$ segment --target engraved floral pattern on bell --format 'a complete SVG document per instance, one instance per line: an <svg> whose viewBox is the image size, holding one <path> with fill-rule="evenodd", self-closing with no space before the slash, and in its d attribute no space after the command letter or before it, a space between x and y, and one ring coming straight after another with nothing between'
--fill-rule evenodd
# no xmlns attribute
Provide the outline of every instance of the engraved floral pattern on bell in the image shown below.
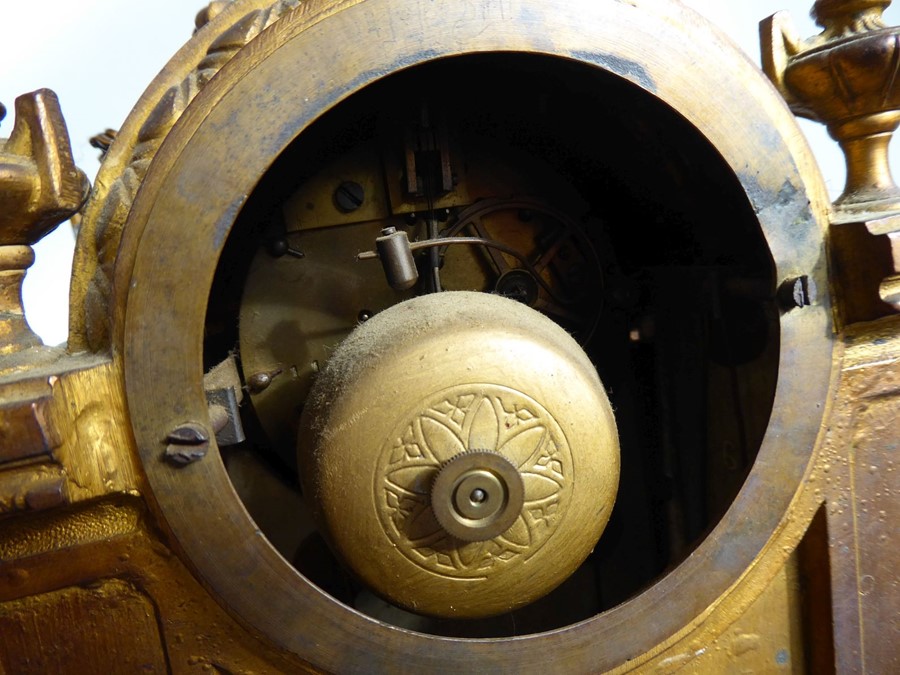
<svg viewBox="0 0 900 675"><path fill-rule="evenodd" d="M526 560L545 544L556 529L572 490L572 455L564 434L549 412L529 396L505 386L486 384L470 384L453 387L437 394L400 422L381 450L376 474L375 495L381 523L388 538L409 559L424 569L443 576L463 578L485 577L498 567ZM512 526L500 535L486 541L462 542L447 534L437 521L430 500L431 485L442 466L458 455L474 450L498 452L513 464L522 476L525 492L524 508Z"/></svg>

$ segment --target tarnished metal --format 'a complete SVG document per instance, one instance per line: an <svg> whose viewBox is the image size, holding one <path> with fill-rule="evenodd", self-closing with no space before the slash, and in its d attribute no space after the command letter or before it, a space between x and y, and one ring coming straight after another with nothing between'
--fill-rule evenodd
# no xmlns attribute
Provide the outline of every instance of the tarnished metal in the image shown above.
<svg viewBox="0 0 900 675"><path fill-rule="evenodd" d="M900 207L900 192L891 175L887 152L889 142L900 121L900 88L896 79L896 69L899 28L887 28L882 18L883 11L891 4L891 0L817 0L812 13L824 32L803 43L794 31L786 14L777 14L762 23L763 60L766 73L780 89L796 113L826 124L831 135L840 142L847 161L847 179L844 191L835 203L838 214L851 218L895 211Z"/></svg>
<svg viewBox="0 0 900 675"><path fill-rule="evenodd" d="M210 424L217 442L221 446L237 445L246 439L241 418L239 407L243 397L243 389L234 356L230 355L210 370L204 377L204 387L209 407Z"/></svg>
<svg viewBox="0 0 900 675"><path fill-rule="evenodd" d="M900 82L896 76L900 59L900 27L887 27L881 16L892 0L817 0L812 13L824 32L804 42L800 40L785 13L776 14L762 23L764 69L797 114L825 123L832 137L839 142L846 158L847 178L843 193L835 202L835 230L840 242L836 254L836 280L848 302L843 317L848 322L872 319L900 309L900 192L892 177L887 148L900 122ZM856 272L856 268L869 267L869 272Z"/></svg>
<svg viewBox="0 0 900 675"><path fill-rule="evenodd" d="M486 294L448 292L419 297L394 306L367 321L342 343L310 392L299 430L298 463L305 492L328 540L357 575L380 594L411 610L441 616L468 618L507 612L546 594L573 573L593 549L612 512L619 475L618 442L614 418L602 386L588 357L558 325L517 302ZM476 490L482 491L477 502L470 499Z"/></svg>
<svg viewBox="0 0 900 675"><path fill-rule="evenodd" d="M525 503L525 486L517 467L500 453L471 449L453 457L441 468L431 488L430 501L436 519L442 528L453 537L462 541L486 541L505 534L517 520Z"/></svg>
<svg viewBox="0 0 900 675"><path fill-rule="evenodd" d="M900 653L888 634L900 603L894 532L899 492L895 462L900 384L897 197L884 151L895 124L896 30L880 24L886 0L819 0L814 7L824 35L801 43L780 18L764 26L766 71L797 112L824 120L848 153L848 188L834 210L789 110L745 57L679 3L409 0L218 0L197 15L197 32L153 82L113 139L85 211L73 270L71 336L66 350L39 347L23 321L17 292L35 240L80 203L84 181L67 156L61 116L49 91L27 96L0 156L0 271L5 281L0 333L0 669L12 672L106 672L147 667L176 672L441 671L516 672L897 672ZM602 377L614 410L546 377L535 377L521 351L542 344L538 311L572 332ZM435 325L355 352L356 371L327 405L306 403L311 386L330 379L354 326L373 331L419 302L435 303ZM356 261L388 225L408 234L421 281L401 294L390 289L378 264ZM494 339L501 327L474 309L505 300L486 296L449 310L447 288L506 294L527 315L511 345ZM250 440L225 449L215 439L230 417L207 399L209 390L230 391ZM606 463L580 450L617 427L622 451L616 506ZM563 451L511 461L513 429L539 428ZM549 513L557 495L533 492L560 472L578 477L570 496L580 511ZM476 386L470 407L424 440L421 419L452 419L446 391ZM457 613L483 616L526 603L561 582L547 598L497 617L456 622L419 615ZM324 524L320 533L302 502L293 465L297 443L307 500ZM203 373L223 361L233 366L226 383L210 387ZM165 460L168 451L202 459L179 471ZM505 587L491 578L527 558ZM321 534L357 574L344 575ZM439 461L424 460L439 436L446 442ZM416 240L446 241L417 253Z"/></svg>
<svg viewBox="0 0 900 675"><path fill-rule="evenodd" d="M391 288L397 291L405 291L415 286L419 277L413 257L407 233L398 231L393 226L382 230L380 235L375 241L378 256L381 260L387 281Z"/></svg>
<svg viewBox="0 0 900 675"><path fill-rule="evenodd" d="M171 463L177 466L184 466L197 461L205 457L209 449L210 438L208 432L204 426L195 422L188 422L178 426L169 433L166 438L167 444L165 451L165 458Z"/></svg>
<svg viewBox="0 0 900 675"><path fill-rule="evenodd" d="M25 322L21 296L21 285L26 271L35 260L31 246L78 210L86 198L89 184L85 175L74 166L67 131L56 95L47 89L17 97L15 108L15 125L9 138L0 140L0 355L6 355L39 345L40 341Z"/></svg>
<svg viewBox="0 0 900 675"><path fill-rule="evenodd" d="M603 669L642 653L690 623L744 575L748 565L757 558L782 521L809 460L819 425L817 414L798 414L787 401L803 401L812 406L824 399L830 364L826 306L818 305L782 318L783 382L775 402L771 434L762 447L758 468L766 474L753 476L718 529L674 577L670 576L649 592L601 616L569 628L566 632L567 657L560 652L561 642L541 642L540 637L469 643L403 633L336 608L317 591L287 581L292 577L271 573L284 563L265 547L243 555L260 556L268 562L254 567L250 577L244 576L251 587L268 592L263 604L257 594L252 598L226 581L234 575L229 562L211 552L237 537L253 546L254 539L246 535L253 527L226 501L228 478L213 462L206 462L187 479L193 484L172 485L148 463L148 477L161 504L168 503L183 490L210 495L213 501L197 500L192 516L180 509L168 510L168 522L209 585L221 593L232 610L284 647L298 652L329 669L364 660L374 667L384 667L396 659L415 654L421 667L464 663L474 659L523 663L527 658L533 668L550 662L562 667L569 658ZM770 129L767 124L794 130L790 117L766 87L745 89L742 84L758 76L738 55L728 64L745 76L730 78L734 88L719 95L715 109L697 99L696 88L680 89L678 80L667 80L666 72L697 72L696 67L653 66L635 48L634 31L651 36L658 51L657 21L664 20L649 13L615 14L615 22L596 5L578 6L578 25L593 16L603 40L623 50L617 62L640 62L648 74L638 82L653 88L705 133L747 181L744 196L755 205L763 231L767 233L777 266L784 267L785 277L796 269L813 270L825 287L820 230L807 210L811 198L816 216L824 214L823 192L814 172L804 174L811 191L803 193L804 180L797 168L797 162L814 170L793 132L780 136L767 131L765 141L743 133L737 146L728 118L759 115L761 122L748 130ZM130 341L127 381L134 397L131 409L144 420L134 428L151 427L170 416L174 407L192 408L191 383L197 372L187 365L200 359L198 309L208 298L199 293L199 279L211 280L213 271L193 268L196 293L180 285L178 294L161 287L153 292L160 298L175 297L179 307L160 324L154 298L137 287L129 296L126 325L147 327L151 332L180 333L189 352L165 362L152 356L156 338L144 332L142 342ZM167 244L173 235L165 230L179 221L182 210L190 208L195 216L197 244L220 227L236 197L209 194L208 185L233 184L233 178L221 184L215 175L221 160L185 149L172 154L179 157L179 168L158 179L132 212L136 222L145 222L139 253L136 249L134 274L141 276L155 267L158 254L174 260L187 255L194 261L207 259L186 245L175 249ZM265 91L276 85L263 83L282 69L274 66L283 59L294 64L292 31L285 28L274 42L267 43L268 52L257 51L242 61L241 78L231 94L223 89L214 114L222 115L252 90ZM240 139L246 183L240 190L243 195L258 182L259 173L272 163L258 127L247 124L232 138ZM342 33L363 25L376 27L392 13L381 13L374 2L343 7L315 25ZM456 20L461 28L467 21L459 5L447 4L423 17L433 17L433 55L458 53L461 44L439 28L445 20ZM271 123L282 130L294 123L295 134L301 134L308 120L278 115L302 107L311 117L330 107L333 91L320 90L320 98L295 105L282 95L282 107L273 109ZM201 114L169 138L174 148L199 143L230 155L237 151L218 133L214 144L206 135ZM531 36L542 41L549 26L569 15L556 6L552 15L533 5L535 23L521 23L519 48L528 49ZM294 631L272 618L288 611L294 616L310 611L317 615L341 617L324 632ZM225 522L231 524L206 534L201 547L190 524L208 508L217 514L232 513ZM501 20L498 16L495 23L478 18L478 37L465 48L477 48L479 39L485 48L499 40ZM316 31L303 34L304 56L327 53L331 38L319 44ZM689 59L691 64L702 63L703 41L687 41L699 51L692 56L681 39L671 59ZM140 383L162 379L174 381L175 398L161 397ZM375 51L365 57L372 77L388 64L382 60L386 55ZM636 633L616 618L625 612L642 624L640 644L635 644ZM753 508L755 528L749 533L743 530L741 512ZM784 558L754 569L769 569L770 580ZM781 228L786 216L796 225L788 238ZM394 52L389 59L415 59L415 52ZM206 176L203 190L194 191L192 177ZM122 254L123 272L131 269L131 253ZM578 36L567 32L571 50L577 51ZM794 356L800 343L810 345L800 360ZM300 72L291 87L306 92ZM601 37L593 34L583 53L588 53ZM660 597L667 597L667 613L659 615ZM622 20L611 33L602 28ZM783 139L783 145L771 146L771 138ZM629 34L628 42L619 42L615 36ZM616 71L626 78L635 70ZM153 326L140 317L154 316ZM718 59L715 72L721 72L722 62ZM748 160L758 168L747 171ZM190 194L190 204L179 201ZM245 153L253 148L253 160ZM174 199L155 199L166 194ZM674 593L672 584L683 590ZM315 13L304 16L312 21ZM265 393L274 391L274 383Z"/></svg>
<svg viewBox="0 0 900 675"><path fill-rule="evenodd" d="M778 290L778 295L779 301L784 311L795 308L802 308L811 305L817 301L817 290L814 283L806 276L796 278L785 280L780 286Z"/></svg>

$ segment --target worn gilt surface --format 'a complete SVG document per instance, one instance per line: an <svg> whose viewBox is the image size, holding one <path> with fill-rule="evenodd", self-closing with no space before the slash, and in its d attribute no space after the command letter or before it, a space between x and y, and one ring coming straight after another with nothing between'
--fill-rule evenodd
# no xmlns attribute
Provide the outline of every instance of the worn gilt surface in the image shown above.
<svg viewBox="0 0 900 675"><path fill-rule="evenodd" d="M0 670L11 672L278 672L412 669L430 672L472 669L495 672L898 672L896 629L900 590L894 532L900 503L896 453L900 430L900 321L896 316L896 194L882 152L895 120L896 31L879 22L886 2L821 0L814 6L825 33L804 44L779 20L766 25L767 72L796 110L828 122L848 153L851 177L844 198L831 211L815 163L799 138L789 112L745 59L675 3L542 3L519 0L473 2L239 0L214 4L198 18L199 30L152 83L112 143L86 208L73 273L69 351L43 348L23 320L19 290L35 241L83 204L85 181L71 161L64 124L51 92L37 92L17 107L14 134L0 145L0 579ZM162 460L169 433L187 420L210 426L202 379L203 317L222 236L274 154L303 129L297 110L325 110L341 95L394 68L471 49L549 51L614 71L677 108L710 139L738 174L752 161L754 175L741 175L783 279L804 273L820 280L819 301L782 315L781 399L755 469L734 506L693 557L634 600L559 632L494 641L445 639L400 630L362 617L310 585L262 537L234 493L214 441L205 460L180 468ZM548 546L574 485L572 436L543 404L517 388L469 384L426 391L379 442L365 481L378 506L377 536L425 573L453 577L489 576L489 570ZM445 535L430 511L426 486L453 456L473 450L503 454L523 476L525 513L507 533L441 554ZM895 69L855 70L831 49L872 38ZM818 107L802 93L821 76L839 90ZM830 226L832 273L827 275L822 236ZM696 98L713 87L726 94L707 105ZM289 82L280 73L298 61L305 65ZM291 105L289 115L268 99L275 92ZM874 115L881 126L855 126L860 115ZM687 31L700 30L706 42L682 40ZM336 36L342 36L341 59L331 56ZM744 114L759 122L740 134ZM246 160L237 166L227 160L241 149ZM826 66L802 61L826 53ZM758 149L760 127L772 145Z"/></svg>
<svg viewBox="0 0 900 675"><path fill-rule="evenodd" d="M199 91L234 54L287 11L297 6L300 0L283 0L273 4L266 0L241 0L231 3L212 3L211 10L198 15L198 32L152 83L116 137L101 168L91 200L86 209L82 229L71 288L71 305L83 310L71 312L69 346L71 350L106 351L110 346L110 308L113 270L124 224L136 194L161 143Z"/></svg>

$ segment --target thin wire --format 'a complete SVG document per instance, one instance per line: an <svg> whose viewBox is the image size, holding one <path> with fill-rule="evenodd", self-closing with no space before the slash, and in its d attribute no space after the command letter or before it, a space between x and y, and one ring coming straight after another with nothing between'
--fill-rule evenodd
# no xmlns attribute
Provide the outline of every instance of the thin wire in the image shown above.
<svg viewBox="0 0 900 675"><path fill-rule="evenodd" d="M480 237L445 237L410 243L410 251L414 251L431 248L444 247L455 244L472 245L479 245L494 248L517 259L523 266L535 279L542 288L557 302L567 304L565 300L558 297L535 269L525 256L511 247L496 241ZM357 260L370 260L379 258L377 251L367 251L357 254Z"/></svg>

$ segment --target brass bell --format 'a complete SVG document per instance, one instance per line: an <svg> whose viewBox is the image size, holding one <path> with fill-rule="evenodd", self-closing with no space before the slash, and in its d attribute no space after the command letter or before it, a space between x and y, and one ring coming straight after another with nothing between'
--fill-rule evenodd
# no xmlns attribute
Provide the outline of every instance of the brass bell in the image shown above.
<svg viewBox="0 0 900 675"><path fill-rule="evenodd" d="M573 573L593 549L611 514L619 478L619 449L614 415L592 363L572 338L550 319L519 303L497 296L466 292L447 292L418 297L391 307L360 326L339 346L312 390L301 421L299 463L304 489L323 532L337 554L366 585L392 602L416 612L443 617L481 617L503 613L542 597Z"/></svg>

